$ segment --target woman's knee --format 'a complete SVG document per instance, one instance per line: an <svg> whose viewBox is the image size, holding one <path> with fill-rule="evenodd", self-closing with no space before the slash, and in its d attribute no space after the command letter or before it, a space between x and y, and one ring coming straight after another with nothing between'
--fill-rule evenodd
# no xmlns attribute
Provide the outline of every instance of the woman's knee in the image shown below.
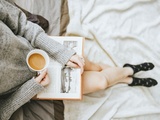
<svg viewBox="0 0 160 120"><path fill-rule="evenodd" d="M99 77L100 78L97 84L98 89L103 90L107 88L108 86L108 82L106 78L103 74L100 74Z"/></svg>

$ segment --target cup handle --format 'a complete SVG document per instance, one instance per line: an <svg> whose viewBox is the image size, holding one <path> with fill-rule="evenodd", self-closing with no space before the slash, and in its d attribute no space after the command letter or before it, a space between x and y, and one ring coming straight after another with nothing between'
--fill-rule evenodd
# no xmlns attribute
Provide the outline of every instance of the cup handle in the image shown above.
<svg viewBox="0 0 160 120"><path fill-rule="evenodd" d="M38 71L37 74L38 77L40 75L42 71Z"/></svg>

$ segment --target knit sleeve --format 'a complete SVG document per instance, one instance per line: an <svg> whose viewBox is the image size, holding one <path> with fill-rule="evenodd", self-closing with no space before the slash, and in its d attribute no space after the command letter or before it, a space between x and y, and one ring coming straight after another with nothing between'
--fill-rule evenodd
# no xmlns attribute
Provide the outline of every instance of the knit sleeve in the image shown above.
<svg viewBox="0 0 160 120"><path fill-rule="evenodd" d="M16 7L8 2L4 0L0 0L0 20L4 22L12 31L15 35L19 35L25 38L30 42L33 47L42 49L49 53L51 56L53 58L59 62L64 66L68 61L73 54L75 54L75 51L69 50L64 46L50 38L48 36L40 26L29 21L27 21L27 19L24 13Z"/></svg>
<svg viewBox="0 0 160 120"><path fill-rule="evenodd" d="M30 80L25 83L10 96L4 99L0 99L0 120L8 120L10 118L14 111L15 111L21 106L30 100L31 98L44 89L44 87L37 83L35 80L32 79Z"/></svg>

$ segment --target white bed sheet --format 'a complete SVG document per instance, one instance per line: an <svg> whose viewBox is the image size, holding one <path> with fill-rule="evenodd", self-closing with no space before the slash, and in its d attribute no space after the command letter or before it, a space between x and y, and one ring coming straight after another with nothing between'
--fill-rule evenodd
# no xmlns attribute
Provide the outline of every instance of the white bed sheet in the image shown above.
<svg viewBox="0 0 160 120"><path fill-rule="evenodd" d="M145 72L141 72L135 76L139 77L151 77L157 80L159 83L157 86L149 88L143 87L130 87L124 84L120 84L109 88L104 91L94 93L84 96L82 101L64 101L65 105L65 119L68 120L136 120L160 120L160 52L160 1L158 0L102 0L69 0L69 4L70 22L67 29L67 35L76 35L86 37L85 48L85 55L90 59L96 62L101 62L108 63L114 66L118 66L122 67L126 63L138 64L144 62L153 62L155 66L153 70Z"/></svg>

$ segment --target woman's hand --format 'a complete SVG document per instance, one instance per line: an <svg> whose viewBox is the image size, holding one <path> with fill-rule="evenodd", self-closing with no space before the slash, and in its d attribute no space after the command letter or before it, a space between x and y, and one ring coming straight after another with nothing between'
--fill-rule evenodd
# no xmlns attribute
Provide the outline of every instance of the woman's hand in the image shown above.
<svg viewBox="0 0 160 120"><path fill-rule="evenodd" d="M50 80L47 73L47 70L45 70L41 72L41 74L36 77L35 80L37 82L40 84L45 87L46 86L50 83Z"/></svg>
<svg viewBox="0 0 160 120"><path fill-rule="evenodd" d="M80 68L81 70L81 75L83 73L84 69L85 61L83 57L77 55L73 55L67 63L66 65L70 67L76 68Z"/></svg>

